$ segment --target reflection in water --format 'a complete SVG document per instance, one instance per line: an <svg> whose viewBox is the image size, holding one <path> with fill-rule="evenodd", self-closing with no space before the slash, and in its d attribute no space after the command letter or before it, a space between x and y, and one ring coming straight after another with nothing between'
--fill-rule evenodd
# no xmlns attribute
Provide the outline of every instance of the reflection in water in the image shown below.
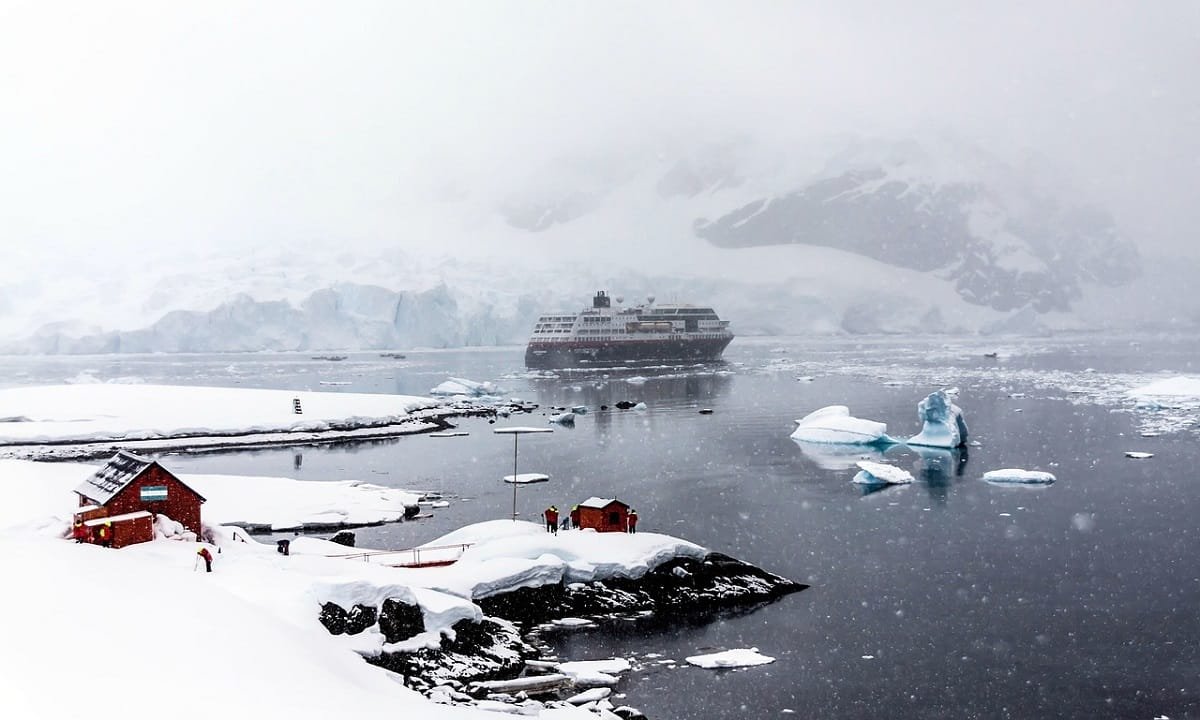
<svg viewBox="0 0 1200 720"><path fill-rule="evenodd" d="M617 401L644 402L652 408L663 405L677 406L727 395L733 381L732 374L724 371L714 372L709 365L683 371L678 368L660 370L658 375L647 369L637 373L626 371L599 372L575 375L569 381L558 378L536 378L529 381L537 396L537 402L542 405L568 408L574 405L585 405L593 412L603 405L613 406Z"/></svg>
<svg viewBox="0 0 1200 720"><path fill-rule="evenodd" d="M805 457L822 469L831 470L844 470L853 469L859 460L882 461L888 448L875 445L825 443L815 443L792 438L792 440L800 449Z"/></svg>
<svg viewBox="0 0 1200 720"><path fill-rule="evenodd" d="M966 447L951 449L912 446L911 449L917 453L918 458L914 465L914 477L924 482L931 498L939 504L944 505L947 499L950 487L956 478L962 478L969 459L969 455Z"/></svg>

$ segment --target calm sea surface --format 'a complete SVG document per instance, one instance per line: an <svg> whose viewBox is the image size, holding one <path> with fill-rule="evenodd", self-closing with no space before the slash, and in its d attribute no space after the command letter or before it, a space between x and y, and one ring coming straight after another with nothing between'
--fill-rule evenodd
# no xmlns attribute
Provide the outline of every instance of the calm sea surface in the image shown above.
<svg viewBox="0 0 1200 720"><path fill-rule="evenodd" d="M619 497L639 510L641 529L677 535L813 586L769 606L680 625L613 625L550 637L562 658L638 657L641 669L625 677L617 691L655 719L776 717L786 710L811 718L1097 718L1200 718L1200 441L1193 410L1137 411L1122 391L1165 374L1199 374L1200 342L1193 338L974 340L908 337L854 340L737 339L724 365L527 375L520 349L412 352L402 361L355 353L343 362L316 361L305 355L162 356L0 359L0 381L7 386L118 378L184 384L421 394L451 376L498 382L505 394L551 406L587 405L574 428L522 439L518 470L550 473L552 482L520 489L519 510L531 520L551 502L563 508L592 495ZM541 411L492 425L479 419L460 422L470 436L446 439L415 436L384 442L166 458L179 471L280 475L312 480L361 479L392 486L444 492L451 504L425 519L358 531L359 545L403 549L468 523L508 515L512 494L499 477L512 471L512 440L490 432L497 425L546 423ZM917 433L916 404L928 391L956 385L973 441L966 452L925 452L896 447L882 459L912 471L918 482L867 494L850 482L863 452L799 446L789 439L794 419L827 404L846 404L856 416L884 421L897 438ZM751 646L778 659L772 665L720 673L686 666L685 655ZM1011 467L1050 470L1059 481L1041 489L995 487L979 479L986 470ZM646 402L647 411L597 411L622 399ZM1153 452L1150 460L1127 460L1126 450Z"/></svg>

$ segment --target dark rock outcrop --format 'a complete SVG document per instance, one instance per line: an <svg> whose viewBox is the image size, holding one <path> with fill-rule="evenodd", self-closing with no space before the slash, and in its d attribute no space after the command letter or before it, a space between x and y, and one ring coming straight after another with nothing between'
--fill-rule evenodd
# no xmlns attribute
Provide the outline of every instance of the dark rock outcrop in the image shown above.
<svg viewBox="0 0 1200 720"><path fill-rule="evenodd" d="M663 564L636 580L614 579L589 583L571 583L519 589L477 600L486 614L518 622L534 624L557 618L643 611L651 611L664 619L674 615L772 600L808 587L722 554L712 553L702 560L678 558Z"/></svg>

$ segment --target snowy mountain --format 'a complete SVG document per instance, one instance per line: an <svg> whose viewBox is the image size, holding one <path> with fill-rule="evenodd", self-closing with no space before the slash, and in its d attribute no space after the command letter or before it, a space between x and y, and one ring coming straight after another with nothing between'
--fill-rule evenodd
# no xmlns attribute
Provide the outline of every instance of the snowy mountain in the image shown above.
<svg viewBox="0 0 1200 720"><path fill-rule="evenodd" d="M1085 282L1119 286L1138 274L1138 255L1133 243L1121 238L1111 218L1099 210L1062 204L1030 183L1022 183L1016 171L970 147L937 152L922 144L905 142L881 145L860 143L833 159L819 176L792 192L759 198L713 220L697 220L696 234L721 247L747 247L795 243L838 248L948 279L966 301L1005 311L1031 305L1037 312L1069 311Z"/></svg>
<svg viewBox="0 0 1200 720"><path fill-rule="evenodd" d="M462 182L452 194L408 201L402 236L424 242L337 243L315 240L282 248L249 247L237 253L197 247L148 249L134 259L98 253L89 259L88 276L65 283L32 260L16 257L0 269L0 353L176 352L444 347L524 343L538 313L579 310L599 288L635 301L645 296L714 306L739 335L819 333L1040 333L1063 329L1191 326L1200 322L1200 301L1189 291L1193 270L1177 262L1145 264L1104 213L1066 199L1070 193L1042 167L1007 165L968 145L952 142L848 142L844 138L783 153L745 141L671 150L652 148L531 171L527 182L513 182L499 194Z"/></svg>

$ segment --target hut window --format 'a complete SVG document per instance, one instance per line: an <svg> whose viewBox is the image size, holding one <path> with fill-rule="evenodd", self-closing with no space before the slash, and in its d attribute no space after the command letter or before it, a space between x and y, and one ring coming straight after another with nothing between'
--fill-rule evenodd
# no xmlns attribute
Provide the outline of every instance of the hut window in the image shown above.
<svg viewBox="0 0 1200 720"><path fill-rule="evenodd" d="M616 525L620 523L620 516L618 512L610 512L608 518L608 524L612 525Z"/></svg>

